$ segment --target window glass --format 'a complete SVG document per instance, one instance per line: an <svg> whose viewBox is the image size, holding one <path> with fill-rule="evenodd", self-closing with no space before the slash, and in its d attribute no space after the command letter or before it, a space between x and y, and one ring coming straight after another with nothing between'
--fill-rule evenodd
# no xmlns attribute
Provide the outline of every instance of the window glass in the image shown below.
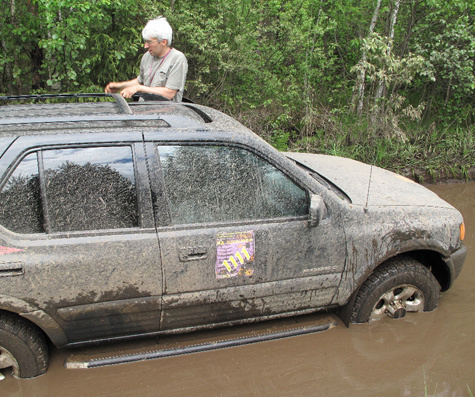
<svg viewBox="0 0 475 397"><path fill-rule="evenodd" d="M48 211L48 215L51 231L72 231L138 227L137 203L132 151L130 147L82 148L47 150L43 152L44 173Z"/></svg>
<svg viewBox="0 0 475 397"><path fill-rule="evenodd" d="M12 231L20 233L39 233L44 232L43 225L43 215L41 206L39 176L38 167L37 154L33 153L24 158L10 177L0 193L0 224Z"/></svg>
<svg viewBox="0 0 475 397"><path fill-rule="evenodd" d="M279 170L259 157L243 149L223 146L158 146L173 224L246 220L306 215L308 206L306 191L302 189Z"/></svg>

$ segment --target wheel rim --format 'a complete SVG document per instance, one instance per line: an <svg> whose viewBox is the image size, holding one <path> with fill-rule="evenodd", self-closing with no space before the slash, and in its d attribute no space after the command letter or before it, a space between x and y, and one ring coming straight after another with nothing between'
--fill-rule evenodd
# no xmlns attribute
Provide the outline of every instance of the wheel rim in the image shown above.
<svg viewBox="0 0 475 397"><path fill-rule="evenodd" d="M391 289L383 294L378 300L374 306L369 320L374 321L379 319L387 315L394 318L401 318L405 316L406 312L419 312L424 310L424 297L422 291L418 288L412 285L404 284L406 285L400 285Z"/></svg>
<svg viewBox="0 0 475 397"><path fill-rule="evenodd" d="M0 347L0 370L5 369L11 367L13 368L12 374L16 377L18 377L19 373L19 366L17 361L14 357L8 350L1 346Z"/></svg>

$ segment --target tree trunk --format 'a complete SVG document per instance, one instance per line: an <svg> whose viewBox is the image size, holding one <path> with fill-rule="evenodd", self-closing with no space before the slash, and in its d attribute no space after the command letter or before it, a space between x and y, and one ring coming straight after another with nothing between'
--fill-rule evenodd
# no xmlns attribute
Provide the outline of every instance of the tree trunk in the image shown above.
<svg viewBox="0 0 475 397"><path fill-rule="evenodd" d="M392 50L392 43L394 36L394 31L400 4L401 0L394 0L393 8L390 15L388 35L388 44L387 51L389 55ZM377 91L375 97L375 105L382 98L385 86L384 80L379 80Z"/></svg>
<svg viewBox="0 0 475 397"><path fill-rule="evenodd" d="M11 0L10 3L10 8L11 18L12 24L16 27L14 28L18 28L18 25L16 15L16 5L15 0ZM10 68L12 75L11 81L13 81L13 72L11 71L16 67L18 68L19 63L18 60L17 52L13 50L14 67L12 70L11 66L10 67ZM17 75L16 82L17 80L17 85L19 89L18 93L21 94L22 92L22 82L21 78ZM2 39L2 45L3 43L3 37ZM11 83L8 84L11 86Z"/></svg>
<svg viewBox="0 0 475 397"><path fill-rule="evenodd" d="M2 76L2 80L6 81L6 86L7 90L6 91L11 94L13 89L12 86L13 77L13 73L11 65L8 61L5 65L5 74L6 75ZM4 39L2 35L1 41L2 51L6 54L8 53L8 50ZM0 20L0 29L2 29L2 23ZM2 87L1 91L4 91L3 87Z"/></svg>
<svg viewBox="0 0 475 397"><path fill-rule="evenodd" d="M366 50L363 47L362 57L360 62L363 65L361 69L357 80L357 84L356 97L354 97L353 103L357 103L356 107L356 111L359 116L362 112L364 101L365 85L366 71L364 66L366 62L367 58ZM379 14L381 4L382 0L377 0L370 25L369 31L367 37L369 37L374 31Z"/></svg>

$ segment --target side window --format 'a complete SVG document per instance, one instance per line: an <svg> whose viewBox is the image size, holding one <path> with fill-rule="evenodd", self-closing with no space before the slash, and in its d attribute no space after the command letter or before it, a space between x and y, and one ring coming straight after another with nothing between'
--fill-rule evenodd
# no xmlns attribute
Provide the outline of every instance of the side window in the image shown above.
<svg viewBox="0 0 475 397"><path fill-rule="evenodd" d="M49 150L43 152L44 173L48 213L48 217L52 231L76 231L134 227L138 226L136 189L131 147L103 147L101 148L84 148Z"/></svg>
<svg viewBox="0 0 475 397"><path fill-rule="evenodd" d="M43 225L43 213L42 211L37 154L33 153L24 158L9 179L0 193L0 224L13 231L20 233L39 233L44 232Z"/></svg>
<svg viewBox="0 0 475 397"><path fill-rule="evenodd" d="M308 211L307 192L298 186L284 174L266 161L244 149L222 146L187 146L162 146L158 147L173 224L247 220L306 215Z"/></svg>
<svg viewBox="0 0 475 397"><path fill-rule="evenodd" d="M23 233L54 232L76 231L138 227L137 200L132 151L129 146L123 147L74 148L45 150L25 157L15 171L0 194L1 199L0 210L0 223L13 231ZM12 217L7 214L19 214Z"/></svg>

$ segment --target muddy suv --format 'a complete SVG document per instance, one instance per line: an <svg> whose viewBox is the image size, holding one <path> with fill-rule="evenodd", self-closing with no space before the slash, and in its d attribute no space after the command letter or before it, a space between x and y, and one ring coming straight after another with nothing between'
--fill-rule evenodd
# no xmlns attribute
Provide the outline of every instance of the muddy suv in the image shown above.
<svg viewBox="0 0 475 397"><path fill-rule="evenodd" d="M148 100L129 103L114 93L114 102L0 105L0 368L12 367L17 377L33 377L47 371L48 341L60 347L138 336L166 334L333 309L348 323L373 321L385 316L400 318L408 312L430 311L437 307L440 290L447 290L459 274L466 255L463 239L463 218L458 211L429 190L402 177L379 168L343 158L303 153L280 153L235 120L215 110L199 105Z"/></svg>

